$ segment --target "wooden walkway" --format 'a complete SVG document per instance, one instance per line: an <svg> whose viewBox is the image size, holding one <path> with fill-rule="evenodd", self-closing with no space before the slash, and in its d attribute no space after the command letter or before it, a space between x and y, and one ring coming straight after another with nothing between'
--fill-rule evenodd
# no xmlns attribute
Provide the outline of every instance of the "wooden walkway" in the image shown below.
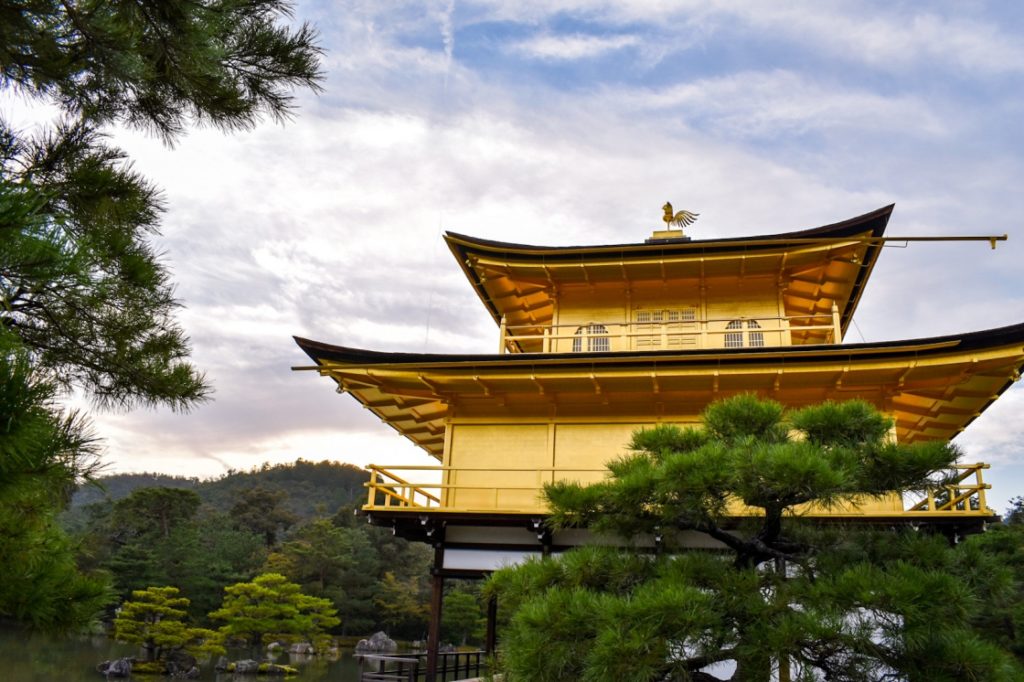
<svg viewBox="0 0 1024 682"><path fill-rule="evenodd" d="M360 675L360 682L418 682L426 679L426 664L427 652L396 655L386 655L368 654L359 656L363 669ZM482 670L486 667L485 651L480 650L465 652L438 652L436 682L452 682L479 679Z"/></svg>

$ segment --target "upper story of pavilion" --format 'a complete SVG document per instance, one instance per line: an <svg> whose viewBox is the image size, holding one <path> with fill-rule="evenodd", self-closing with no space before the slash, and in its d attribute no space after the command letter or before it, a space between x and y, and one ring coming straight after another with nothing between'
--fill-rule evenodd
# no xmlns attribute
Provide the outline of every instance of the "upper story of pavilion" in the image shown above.
<svg viewBox="0 0 1024 682"><path fill-rule="evenodd" d="M444 238L499 328L499 353L561 353L615 351L652 351L832 344L841 342L879 253L892 205L852 219L809 230L748 238L692 240L677 232L658 232L644 243L577 247L538 247L484 240L448 232Z"/></svg>

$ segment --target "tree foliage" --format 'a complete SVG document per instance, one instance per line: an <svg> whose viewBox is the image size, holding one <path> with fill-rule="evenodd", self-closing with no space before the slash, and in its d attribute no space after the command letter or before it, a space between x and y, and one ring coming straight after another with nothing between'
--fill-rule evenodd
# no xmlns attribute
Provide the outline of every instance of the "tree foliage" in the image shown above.
<svg viewBox="0 0 1024 682"><path fill-rule="evenodd" d="M556 527L586 526L622 538L660 538L671 555L623 549L584 548L496 573L487 587L513 615L504 636L505 664L515 680L720 680L767 681L780 665L789 667L792 679L859 681L890 679L927 680L1020 680L1021 668L986 632L984 600L1003 594L996 581L957 567L960 560L942 537L922 537L911 531L876 532L814 526L799 518L810 503L825 507L873 499L893 490L919 490L935 483L934 475L953 464L958 452L947 444L896 445L885 438L892 424L864 403L824 404L784 414L781 406L746 395L709 405L702 430L664 427L634 433L632 454L610 464L608 481L589 486L557 482L546 489ZM682 532L700 534L721 548L717 551L684 551Z"/></svg>
<svg viewBox="0 0 1024 682"><path fill-rule="evenodd" d="M0 569L9 569L13 586L22 566L34 577L21 597L0 596L0 617L51 628L83 623L99 601L91 577L75 576L70 545L52 519L66 499L49 497L43 492L58 478L53 490L63 493L67 481L79 483L95 450L79 415L62 416L54 398L56 389L79 388L102 407L166 406L185 411L206 399L211 391L202 374L190 364L188 339L173 317L178 305L167 268L152 243L164 206L158 189L132 169L124 153L109 144L102 127L118 123L150 130L171 144L190 123L210 124L228 130L253 126L264 114L280 120L289 113L293 88L317 89L321 74L314 30L307 25L287 26L291 5L283 0L170 0L166 2L29 0L0 5L0 90L53 103L62 111L62 119L37 135L24 135L0 119L0 352L7 394L0 396L0 425L22 414L42 426L33 435L2 433L0 469L18 474L2 484L16 498L24 528L10 533L0 527ZM56 602L45 597L44 586L55 586Z"/></svg>
<svg viewBox="0 0 1024 682"><path fill-rule="evenodd" d="M63 413L56 404L56 385L32 367L27 351L0 328L0 577L0 621L13 620L49 630L67 630L88 621L110 597L104 579L94 572L80 572L74 559L72 544L57 523L56 515L80 478L93 476L96 469L96 442L83 418L75 412Z"/></svg>
<svg viewBox="0 0 1024 682"><path fill-rule="evenodd" d="M236 501L231 508L230 515L237 527L262 535L268 548L276 545L278 532L291 526L298 518L287 509L284 503L288 495L285 491L268 489L261 486L256 486L239 492Z"/></svg>
<svg viewBox="0 0 1024 682"><path fill-rule="evenodd" d="M892 424L864 402L828 403L793 412L785 423L781 405L748 394L711 404L704 414L704 429L664 425L636 432L630 445L634 454L609 463L610 480L586 487L562 481L548 486L545 492L553 506L552 521L557 526L587 525L597 530L628 536L671 529L704 533L734 551L737 567L752 567L777 559L803 562L811 549L783 533L783 518L803 505L813 503L826 507L880 497L894 490L916 490L935 483L928 476L950 465L959 455L953 446L935 441L904 446L884 439ZM740 510L739 504L758 511L752 531L739 534L725 527Z"/></svg>
<svg viewBox="0 0 1024 682"><path fill-rule="evenodd" d="M412 638L421 638L426 629L429 616L426 575L410 575L403 578L397 577L394 571L386 571L378 584L372 601L380 624L390 633L399 633ZM448 614L447 605L442 613Z"/></svg>
<svg viewBox="0 0 1024 682"><path fill-rule="evenodd" d="M328 519L322 518L313 520L297 528L288 541L282 544L280 550L268 556L267 567L273 571L282 573L299 583L303 590L315 596L331 598L336 604L342 596L340 586L343 576L356 561L351 532L335 525Z"/></svg>
<svg viewBox="0 0 1024 682"><path fill-rule="evenodd" d="M281 573L308 595L329 598L342 617L341 633L363 636L384 628L395 637L414 639L425 637L431 548L395 537L391 532L356 519L350 506L345 506L328 519L316 514L313 507L337 508L336 501L351 502L353 492L362 492L367 473L346 464L299 461L292 464L259 467L247 472L230 472L217 479L205 481L148 475L119 475L98 478L109 498L104 499L93 489L78 490L75 498L89 501L64 517L76 540L82 567L108 570L121 597L128 600L132 591L152 585L176 585L191 601L189 612L193 622L206 623L207 614L220 606L225 586L250 580L261 572ZM288 529L275 528L275 545L268 550L264 534L258 535L228 513L239 500L239 492L262 487L281 497L281 507L295 512L297 522ZM196 510L189 490L196 492L202 502Z"/></svg>
<svg viewBox="0 0 1024 682"><path fill-rule="evenodd" d="M476 585L467 585L463 583L457 583L446 591L443 599L442 616L442 632L445 639L459 645L466 645L470 639L481 639L486 622L485 616L481 607L482 602Z"/></svg>
<svg viewBox="0 0 1024 682"><path fill-rule="evenodd" d="M297 86L317 90L321 75L315 29L305 23L292 30L280 21L291 14L291 3L284 0L175 0L157 3L141 3L128 0L89 0L73 3L50 0L36 0L5 5L0 14L0 82L30 94L50 98L75 117L102 123L121 122L155 131L169 141L182 134L187 123L212 124L228 130L251 127L265 114L277 119L286 118L291 108L291 90Z"/></svg>
<svg viewBox="0 0 1024 682"><path fill-rule="evenodd" d="M149 242L158 225L162 202L156 189L126 164L123 152L109 147L91 122L63 123L36 138L21 138L0 121L0 205L17 205L16 213L0 220L0 325L14 333L33 354L33 360L66 386L81 386L102 406L123 408L164 404L183 410L207 397L208 389L201 375L187 362L189 347L184 333L172 318L177 307L168 271Z"/></svg>
<svg viewBox="0 0 1024 682"><path fill-rule="evenodd" d="M168 538L176 528L190 521L197 512L201 502L198 494L190 490L173 488L155 487L136 490L115 504L113 511L113 523L124 536Z"/></svg>
<svg viewBox="0 0 1024 682"><path fill-rule="evenodd" d="M150 587L132 592L132 600L123 602L114 623L114 637L121 641L139 645L144 653L144 660L148 662L163 660L170 653L183 650L193 654L224 653L219 634L209 629L190 627L185 622L190 599L181 596L176 587Z"/></svg>
<svg viewBox="0 0 1024 682"><path fill-rule="evenodd" d="M115 503L92 503L88 517L76 534L82 546L79 556L80 565L107 570L121 599L129 599L132 592L153 585L171 585L180 589L191 600L189 611L193 622L202 622L221 602L224 586L252 578L264 561L265 551L262 538L247 531L234 529L230 517L200 505L198 495L192 490L159 487L137 489Z"/></svg>
<svg viewBox="0 0 1024 682"><path fill-rule="evenodd" d="M279 574L267 573L258 576L250 582L236 584L226 588L222 607L210 614L210 618L226 622L219 630L227 637L233 639L243 639L255 646L275 641L319 641L325 632L341 622L329 600L302 594L299 586Z"/></svg>

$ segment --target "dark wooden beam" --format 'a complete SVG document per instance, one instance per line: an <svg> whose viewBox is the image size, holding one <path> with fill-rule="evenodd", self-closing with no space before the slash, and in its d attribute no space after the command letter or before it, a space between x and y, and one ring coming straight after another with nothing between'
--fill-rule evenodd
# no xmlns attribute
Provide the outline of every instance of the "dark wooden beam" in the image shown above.
<svg viewBox="0 0 1024 682"><path fill-rule="evenodd" d="M494 656L496 651L496 629L497 607L497 597L491 596L488 601L486 619L485 652L490 656Z"/></svg>
<svg viewBox="0 0 1024 682"><path fill-rule="evenodd" d="M440 642L440 634L443 599L444 578L442 573L444 552L443 544L438 543L435 548L434 566L432 573L432 582L431 605L427 646L427 662L425 682L437 682L437 667Z"/></svg>

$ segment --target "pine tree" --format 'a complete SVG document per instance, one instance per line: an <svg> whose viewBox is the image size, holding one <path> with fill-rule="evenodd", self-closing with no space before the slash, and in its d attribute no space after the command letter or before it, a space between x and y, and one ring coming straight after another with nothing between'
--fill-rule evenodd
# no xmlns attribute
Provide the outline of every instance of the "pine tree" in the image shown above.
<svg viewBox="0 0 1024 682"><path fill-rule="evenodd" d="M251 127L266 114L278 120L287 117L292 107L291 90L299 86L316 90L321 76L315 30L305 23L292 30L281 22L292 14L289 0L171 0L141 3L130 0L85 0L73 3L50 0L25 0L0 7L0 84L59 103L70 116L102 124L120 122L154 131L170 142L184 132L187 123L212 124L228 130Z"/></svg>
<svg viewBox="0 0 1024 682"><path fill-rule="evenodd" d="M144 662L155 662L165 660L172 652L185 651L194 654L224 653L218 633L207 629L190 627L185 621L190 600L179 595L179 590L174 587L151 587L132 592L132 599L123 603L114 622L114 638L124 642L140 645ZM149 670L153 672L163 672L162 667Z"/></svg>
<svg viewBox="0 0 1024 682"><path fill-rule="evenodd" d="M7 617L45 630L69 630L87 621L111 598L105 581L98 573L77 570L72 545L55 520L57 511L65 504L79 478L91 476L97 467L95 438L79 413L62 414L55 402L58 389L47 377L34 369L26 350L0 328L0 622Z"/></svg>
<svg viewBox="0 0 1024 682"><path fill-rule="evenodd" d="M284 490L274 490L261 486L253 486L237 493L235 503L231 506L230 515L237 527L263 536L268 549L276 545L279 529L291 527L299 518L284 506L288 495Z"/></svg>
<svg viewBox="0 0 1024 682"><path fill-rule="evenodd" d="M221 608L209 614L210 619L226 622L219 630L228 639L243 639L254 647L274 641L307 641L315 644L320 643L326 631L341 623L330 600L306 595L301 592L300 587L279 574L268 573L258 576L250 582L240 583L227 587Z"/></svg>
<svg viewBox="0 0 1024 682"><path fill-rule="evenodd" d="M546 489L555 527L583 526L621 538L659 537L667 553L653 554L635 549L585 548L570 551L557 560L539 560L495 573L487 588L513 616L503 638L505 665L515 681L596 680L670 680L767 682L773 673L795 680L1021 680L1022 668L984 632L984 594L954 566L960 561L945 538L905 531L873 532L844 527L821 527L799 517L806 504L828 506L871 499L893 490L920 490L936 482L930 477L951 465L958 452L943 442L899 446L886 440L892 423L864 403L823 404L784 415L781 405L746 395L709 405L702 430L663 426L633 434L632 454L609 464L609 480L590 486L557 482ZM689 551L679 544L684 534L701 536L721 548L717 551Z"/></svg>
<svg viewBox="0 0 1024 682"><path fill-rule="evenodd" d="M192 124L209 124L227 131L254 126L264 115L279 120L290 116L293 88L318 90L321 77L315 31L309 25L287 26L291 5L285 0L169 0L165 2L24 0L0 5L0 91L53 103L61 109L63 118L38 136L25 136L0 119L0 367L7 390L0 398L0 473L15 472L17 477L0 480L2 502L17 498L18 507L0 505L0 515L20 516L20 529L9 537L2 517L0 527L0 585L11 584L27 566L35 567L36 585L66 585L53 600L0 588L0 619L56 628L84 624L95 611L99 600L85 576L76 579L69 541L51 521L63 501L44 493L55 476L63 484L80 482L92 467L92 440L73 441L87 429L82 416L62 416L55 399L57 389L80 388L102 407L166 406L185 411L209 398L210 389L203 375L189 362L189 340L173 317L177 307L169 272L152 242L165 206L157 187L133 170L124 153L107 142L103 127L116 124L149 130L171 144ZM33 436L2 427L20 416L45 414L50 426ZM35 404L17 401L27 395Z"/></svg>

